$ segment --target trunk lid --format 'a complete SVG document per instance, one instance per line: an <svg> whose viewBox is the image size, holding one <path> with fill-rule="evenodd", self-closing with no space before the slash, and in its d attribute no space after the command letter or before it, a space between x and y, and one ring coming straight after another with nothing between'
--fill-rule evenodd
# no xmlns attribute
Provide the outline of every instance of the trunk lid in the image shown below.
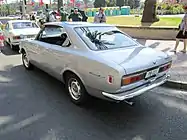
<svg viewBox="0 0 187 140"><path fill-rule="evenodd" d="M124 68L126 72L126 74L130 74L133 73L147 69L154 67L155 67L164 63L168 61L165 60L169 57L168 56L166 53L152 49L153 48L138 46L140 47L129 47L122 49L112 50L108 50L99 53L100 57L108 61L112 61L118 64Z"/></svg>
<svg viewBox="0 0 187 140"><path fill-rule="evenodd" d="M26 29L16 29L12 30L13 34L17 36L22 35L34 35L38 34L38 33L40 30L40 28L28 28Z"/></svg>

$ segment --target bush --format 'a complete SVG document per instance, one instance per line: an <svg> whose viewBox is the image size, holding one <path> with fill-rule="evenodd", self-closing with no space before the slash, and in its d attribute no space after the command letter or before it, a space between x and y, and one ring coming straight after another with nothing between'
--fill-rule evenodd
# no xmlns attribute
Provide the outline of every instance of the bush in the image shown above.
<svg viewBox="0 0 187 140"><path fill-rule="evenodd" d="M130 12L131 15L139 14L139 12L142 16L143 12L143 9L138 10L140 9L131 9Z"/></svg>
<svg viewBox="0 0 187 140"><path fill-rule="evenodd" d="M157 14L169 15L174 14L184 14L184 12L183 8L181 4L174 4L160 3L162 4L158 4L157 7Z"/></svg>

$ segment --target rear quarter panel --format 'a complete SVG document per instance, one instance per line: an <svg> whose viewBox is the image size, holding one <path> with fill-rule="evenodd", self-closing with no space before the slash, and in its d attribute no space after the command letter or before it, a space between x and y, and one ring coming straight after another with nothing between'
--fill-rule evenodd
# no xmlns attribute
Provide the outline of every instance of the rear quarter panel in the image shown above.
<svg viewBox="0 0 187 140"><path fill-rule="evenodd" d="M121 78L124 73L124 71L121 66L111 62L107 62L107 61L97 57L98 56L93 53L85 51L83 53L82 50L80 51L74 51L70 53L68 58L69 64L68 63L62 72L62 73L67 70L70 70L77 74L80 78L85 86L85 87L89 87L94 88L100 90L113 92L120 88L121 84ZM112 84L109 84L107 81L108 75L109 75L113 76L114 80Z"/></svg>

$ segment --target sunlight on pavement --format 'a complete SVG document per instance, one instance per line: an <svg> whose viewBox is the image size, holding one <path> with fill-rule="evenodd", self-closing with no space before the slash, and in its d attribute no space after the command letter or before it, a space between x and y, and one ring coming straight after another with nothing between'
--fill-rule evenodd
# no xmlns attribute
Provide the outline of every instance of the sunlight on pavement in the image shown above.
<svg viewBox="0 0 187 140"><path fill-rule="evenodd" d="M150 91L155 92L158 94L156 95L165 96L172 97L183 100L187 101L187 92L183 91L179 91L174 89L166 89L161 87L156 89L154 89Z"/></svg>
<svg viewBox="0 0 187 140"><path fill-rule="evenodd" d="M0 129L0 135L9 133L10 132L15 131L27 126L32 124L33 123L46 116L46 114L44 113L40 113L42 114L38 114L28 118L19 122L15 124L11 124L4 128L5 129Z"/></svg>
<svg viewBox="0 0 187 140"><path fill-rule="evenodd" d="M168 98L161 96L163 97L159 96L155 96L155 99L159 100L162 104L163 102L163 106L164 105L167 107L178 109L184 112L185 113L187 113L187 104L186 104L183 102L181 102Z"/></svg>
<svg viewBox="0 0 187 140"><path fill-rule="evenodd" d="M7 123L11 122L13 119L13 117L11 116L0 116L0 126Z"/></svg>
<svg viewBox="0 0 187 140"><path fill-rule="evenodd" d="M3 82L9 82L13 80L9 78L2 75L0 75L0 83Z"/></svg>
<svg viewBox="0 0 187 140"><path fill-rule="evenodd" d="M132 140L145 140L140 136L134 136L136 137L132 138Z"/></svg>
<svg viewBox="0 0 187 140"><path fill-rule="evenodd" d="M52 130L49 130L47 134L42 138L39 140L60 140L63 138L59 138L57 132L56 131L51 129Z"/></svg>

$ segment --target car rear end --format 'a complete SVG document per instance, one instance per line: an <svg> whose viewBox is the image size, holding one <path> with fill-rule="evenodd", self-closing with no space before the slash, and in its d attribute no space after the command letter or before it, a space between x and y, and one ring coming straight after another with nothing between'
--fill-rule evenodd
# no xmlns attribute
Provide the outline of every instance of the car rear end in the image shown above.
<svg viewBox="0 0 187 140"><path fill-rule="evenodd" d="M121 101L129 99L137 96L143 94L143 93L159 86L163 84L168 80L169 76L168 72L170 68L172 63L171 60L161 65L149 68L142 71L138 71L138 72L126 75L123 75L121 78L121 84L120 89L113 93L103 91L102 94L104 96L107 98L117 101Z"/></svg>
<svg viewBox="0 0 187 140"><path fill-rule="evenodd" d="M11 33L10 36L11 36L11 40L10 40L12 45L19 45L20 41L27 39L34 39L40 30L39 26L34 22L28 21L15 21L17 22L12 22L12 27L13 25L12 29L13 28ZM31 24L35 24L30 27L25 26L24 24L27 24L25 23Z"/></svg>

